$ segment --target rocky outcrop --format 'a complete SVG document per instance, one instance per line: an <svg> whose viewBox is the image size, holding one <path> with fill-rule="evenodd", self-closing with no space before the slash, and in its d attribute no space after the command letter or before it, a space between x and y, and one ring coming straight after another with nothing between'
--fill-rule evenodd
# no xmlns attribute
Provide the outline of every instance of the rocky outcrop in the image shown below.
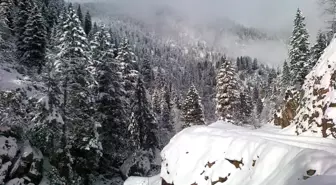
<svg viewBox="0 0 336 185"><path fill-rule="evenodd" d="M322 137L329 138L336 138L336 91L335 87L336 81L336 39L334 39L328 47L316 65L313 69L307 76L304 84L302 88L303 90L303 95L297 110L297 114L291 122L291 128L288 130L297 134L298 135L305 135Z"/></svg>
<svg viewBox="0 0 336 185"><path fill-rule="evenodd" d="M42 174L43 156L41 152L37 149L31 146L28 141L20 142L15 136L16 134L10 128L6 127L0 127L0 162L1 166L0 171L0 184L21 185L38 185L42 178Z"/></svg>
<svg viewBox="0 0 336 185"><path fill-rule="evenodd" d="M297 114L297 110L299 106L300 99L301 97L299 92L293 89L291 89L286 91L283 105L274 115L273 121L275 125L280 126L283 128L288 127L291 123Z"/></svg>

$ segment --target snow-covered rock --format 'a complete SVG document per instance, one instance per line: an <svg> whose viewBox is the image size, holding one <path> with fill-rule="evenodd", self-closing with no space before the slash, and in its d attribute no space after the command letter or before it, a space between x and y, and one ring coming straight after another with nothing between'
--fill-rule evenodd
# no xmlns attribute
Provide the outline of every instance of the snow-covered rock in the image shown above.
<svg viewBox="0 0 336 185"><path fill-rule="evenodd" d="M13 159L18 151L18 147L15 138L11 137L0 136L0 157L2 160L3 163L5 159L6 160L8 161Z"/></svg>
<svg viewBox="0 0 336 185"><path fill-rule="evenodd" d="M297 114L291 124L287 131L300 135L315 136L331 138L336 138L336 38L331 43L326 49L321 57L311 72L307 76L305 82L303 86L303 96L298 109Z"/></svg>
<svg viewBox="0 0 336 185"><path fill-rule="evenodd" d="M125 178L127 178L131 176L150 176L159 172L160 161L156 161L157 155L156 157L156 153L159 153L159 151L154 151L150 150L148 151L139 151L128 157L120 168L120 170L122 174Z"/></svg>
<svg viewBox="0 0 336 185"><path fill-rule="evenodd" d="M17 135L9 128L0 128L0 184L17 185L31 185L38 184L42 177L42 172L43 156L41 152L30 145L31 144L27 141L22 145L22 141L19 141L15 138L8 135Z"/></svg>
<svg viewBox="0 0 336 185"><path fill-rule="evenodd" d="M161 154L163 160L161 170L162 184L187 185L217 185L221 184L230 185L310 185L316 184L323 185L330 185L331 181L336 182L336 142L331 139L316 137L308 137L283 134L279 131L267 129L263 129L253 130L236 126L220 121L208 126L197 126L186 129L176 135L164 149Z"/></svg>

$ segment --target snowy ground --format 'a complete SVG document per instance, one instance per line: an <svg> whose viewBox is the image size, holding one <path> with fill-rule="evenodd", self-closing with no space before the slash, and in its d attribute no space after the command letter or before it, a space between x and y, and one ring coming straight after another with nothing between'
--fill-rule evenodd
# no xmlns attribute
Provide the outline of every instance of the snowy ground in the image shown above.
<svg viewBox="0 0 336 185"><path fill-rule="evenodd" d="M161 154L163 159L161 172L160 176L168 183L176 185L213 185L217 184L234 185L332 185L336 185L336 141L331 139L290 135L286 135L280 130L269 127L255 130L234 126L220 121L208 126L198 126L186 129L176 135L164 149ZM139 178L131 177L123 184L128 185L160 185L160 178L157 176L152 178Z"/></svg>

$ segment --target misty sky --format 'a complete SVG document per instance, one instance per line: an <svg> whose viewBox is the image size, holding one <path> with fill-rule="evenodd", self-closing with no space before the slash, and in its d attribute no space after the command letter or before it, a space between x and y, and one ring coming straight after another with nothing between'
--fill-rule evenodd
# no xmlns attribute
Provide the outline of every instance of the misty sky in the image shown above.
<svg viewBox="0 0 336 185"><path fill-rule="evenodd" d="M296 9L300 7L307 19L307 27L314 36L317 30L324 27L324 22L321 16L321 9L318 5L317 0L73 0L71 1L90 2L104 1L118 3L123 8L126 13L141 14L145 14L155 9L156 5L160 4L172 7L192 19L199 19L203 21L202 19L213 19L227 17L247 26L273 30L286 30L291 29L292 24Z"/></svg>
<svg viewBox="0 0 336 185"><path fill-rule="evenodd" d="M105 4L99 8L99 13L103 12L107 15L111 15L115 13L122 14L126 14L154 25L159 24L158 27L161 28L160 22L157 22L155 12L163 7L168 7L173 10L173 14L183 18L183 22L200 25L205 25L208 23L223 23L223 18L228 18L234 21L249 27L254 27L272 33L280 33L284 39L288 39L293 28L293 22L297 8L300 8L305 16L308 30L311 36L310 39L312 43L315 42L315 38L318 30L326 28L324 18L322 18L321 8L316 0L69 0L73 2L111 2L107 5ZM227 53L232 56L237 56L246 55L258 58L267 63L273 65L280 65L288 56L288 46L282 41L258 41L250 43L243 47L234 45L236 41L229 36L217 38L215 33L205 33L200 38L206 40L209 45L216 42L216 46L227 48Z"/></svg>

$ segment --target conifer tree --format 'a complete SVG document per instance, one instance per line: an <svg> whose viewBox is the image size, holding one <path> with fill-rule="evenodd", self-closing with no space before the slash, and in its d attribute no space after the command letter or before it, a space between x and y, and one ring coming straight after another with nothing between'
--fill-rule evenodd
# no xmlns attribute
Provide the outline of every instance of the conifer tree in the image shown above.
<svg viewBox="0 0 336 185"><path fill-rule="evenodd" d="M162 139L162 141L161 145L164 146L168 143L169 139L175 134L175 130L172 111L172 106L171 93L170 89L168 85L166 85L162 88L161 95L161 117L160 123L161 135L165 135L165 139Z"/></svg>
<svg viewBox="0 0 336 185"><path fill-rule="evenodd" d="M103 28L101 28L98 32L94 34L92 41L90 43L91 50L93 59L96 60L104 60L108 58L110 59L115 57L114 54L114 50L113 46L110 41L111 40L111 36L107 30Z"/></svg>
<svg viewBox="0 0 336 185"><path fill-rule="evenodd" d="M140 144L141 148L146 150L157 147L158 149L158 144L159 144L157 136L157 131L158 131L155 119L151 110L150 107L149 103L146 97L146 91L143 83L141 79L139 78L137 82L136 91L135 89L134 97L135 95L134 101L132 104L132 111L134 114L134 123L131 124L133 128L139 128L139 132ZM136 125L138 126L133 126Z"/></svg>
<svg viewBox="0 0 336 185"><path fill-rule="evenodd" d="M9 34L11 29L13 29L14 24L13 21L12 13L13 9L13 2L10 0L2 0L0 3L0 32L2 35Z"/></svg>
<svg viewBox="0 0 336 185"><path fill-rule="evenodd" d="M122 84L122 80L119 74L118 75L120 68L117 62L114 58L113 47L110 42L110 34L104 29L102 29L95 34L91 44L92 51L95 62L95 78L97 84L95 90L96 98L96 110L97 112L96 119L101 123L102 127L101 138L103 150L103 157L100 164L100 169L104 171L109 170L111 167L118 168L117 164L124 160L127 156L127 152L131 146L128 146L128 135L124 135L130 127L127 128L127 124L129 120L126 115L125 105L126 106L124 89ZM135 123L133 119L131 123Z"/></svg>
<svg viewBox="0 0 336 185"><path fill-rule="evenodd" d="M238 107L239 103L239 98L238 83L235 74L235 70L231 63L231 62L224 58L222 58L223 63L217 75L216 94L216 101L217 105L216 108L216 112L218 116L220 119L224 119L236 121L237 120L235 114L239 111Z"/></svg>
<svg viewBox="0 0 336 185"><path fill-rule="evenodd" d="M309 37L307 29L306 30L305 18L302 14L301 10L299 9L298 8L294 22L294 27L290 41L290 53L289 51L290 66L292 81L295 83L292 85L302 85L306 76L308 72L308 68L309 64L308 62L309 58L309 43L308 39Z"/></svg>
<svg viewBox="0 0 336 185"><path fill-rule="evenodd" d="M290 69L287 63L287 61L285 61L283 66L282 77L282 82L283 86L289 86L291 81L291 76Z"/></svg>
<svg viewBox="0 0 336 185"><path fill-rule="evenodd" d="M161 99L160 94L157 89L155 89L153 95L152 100L152 104L153 110L155 114L160 115L161 113Z"/></svg>
<svg viewBox="0 0 336 185"><path fill-rule="evenodd" d="M149 58L150 57L146 56L142 63L141 68L141 74L142 74L145 85L145 86L148 90L151 86L151 84L153 80L153 76L151 64L149 60Z"/></svg>
<svg viewBox="0 0 336 185"><path fill-rule="evenodd" d="M186 98L182 105L182 121L184 121L183 128L189 127L195 125L203 125L205 124L204 120L204 116L203 109L202 107L200 98L196 89L194 85L192 85L189 90Z"/></svg>
<svg viewBox="0 0 336 185"><path fill-rule="evenodd" d="M23 57L22 56L26 50L24 42L25 35L24 35L26 28L26 24L29 17L31 8L32 8L32 4L31 0L23 0L18 2L18 12L17 14L15 24L16 22L15 29L15 34L17 37L17 41L16 43L19 57Z"/></svg>
<svg viewBox="0 0 336 185"><path fill-rule="evenodd" d="M249 123L250 118L252 115L253 109L253 105L251 97L248 94L248 92L241 92L240 95L239 113L239 116L241 123L245 124Z"/></svg>
<svg viewBox="0 0 336 185"><path fill-rule="evenodd" d="M56 152L59 148L62 148L66 145L61 141L65 141L67 137L63 131L65 131L64 124L64 114L61 103L62 103L62 93L60 83L59 85L60 78L62 75L58 69L57 71L56 61L53 55L51 55L47 58L46 69L46 73L41 74L43 75L44 82L47 88L45 92L45 96L39 100L38 109L38 113L34 116L34 121L36 124L31 131L33 134L31 142L36 146L38 146L45 155L51 155Z"/></svg>
<svg viewBox="0 0 336 185"><path fill-rule="evenodd" d="M85 16L84 23L84 30L87 36L89 35L92 29L92 23L91 16L88 10Z"/></svg>
<svg viewBox="0 0 336 185"><path fill-rule="evenodd" d="M59 50L57 63L58 69L63 74L59 79L62 95L62 107L64 124L65 142L64 140L65 146L71 154L66 154L66 156L70 155L74 156L73 163L70 163L63 167L67 172L71 168L78 170L82 170L86 172L83 177L87 178L90 172L98 167L98 164L102 148L99 139L99 134L97 130L100 124L93 120L94 116L92 97L92 89L93 79L89 70L90 64L90 58L88 54L89 49L85 33L76 14L71 5L70 5L63 24L64 25L63 32L59 40L60 42L58 46ZM74 177L67 175L71 173L66 173L67 181L72 181ZM78 156L87 156L84 159Z"/></svg>
<svg viewBox="0 0 336 185"><path fill-rule="evenodd" d="M37 68L40 74L42 68L45 64L46 47L47 43L46 38L47 40L47 32L44 20L43 19L42 15L37 6L35 6L31 11L29 18L26 24L23 43L24 43L24 51L23 55L21 59L22 63L29 67L37 67Z"/></svg>
<svg viewBox="0 0 336 185"><path fill-rule="evenodd" d="M94 21L93 26L91 31L93 35L94 34L98 32L99 30L99 28L96 22L95 23Z"/></svg>
<svg viewBox="0 0 336 185"><path fill-rule="evenodd" d="M323 53L325 49L328 45L328 41L327 40L326 35L320 32L317 37L317 40L313 47L312 45L311 52L311 54L309 70L310 71L315 65L316 64Z"/></svg>
<svg viewBox="0 0 336 185"><path fill-rule="evenodd" d="M78 5L77 12L78 17L81 23L82 26L84 24L83 13L82 15L81 5Z"/></svg>
<svg viewBox="0 0 336 185"><path fill-rule="evenodd" d="M124 83L125 89L128 93L129 96L131 96L132 90L136 89L135 88L137 79L139 75L137 63L135 60L135 55L133 52L130 47L127 39L124 39L119 48L118 49L118 55L116 58L119 63L121 68L121 72Z"/></svg>

